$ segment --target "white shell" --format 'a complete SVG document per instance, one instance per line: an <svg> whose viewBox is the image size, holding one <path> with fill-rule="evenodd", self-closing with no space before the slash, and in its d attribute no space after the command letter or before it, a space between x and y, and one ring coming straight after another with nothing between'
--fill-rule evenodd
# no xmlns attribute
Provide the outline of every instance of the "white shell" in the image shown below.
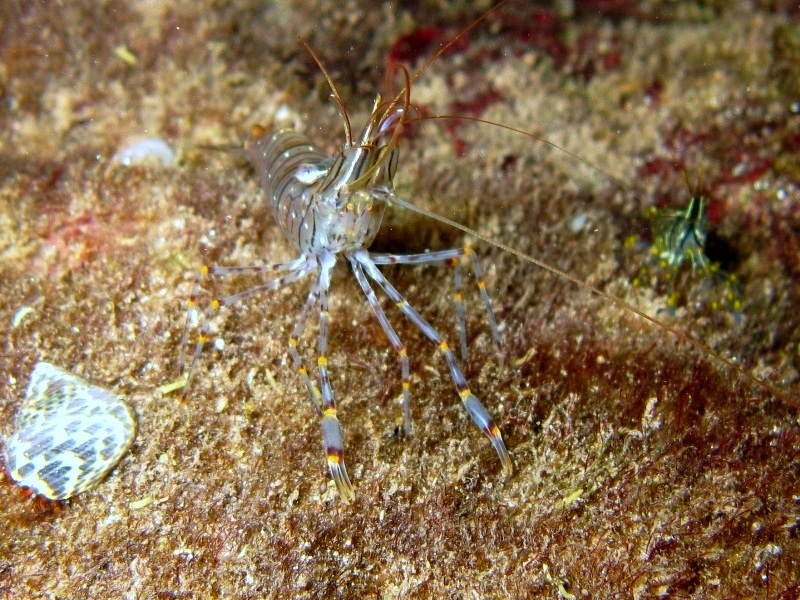
<svg viewBox="0 0 800 600"><path fill-rule="evenodd" d="M61 500L83 492L95 486L117 463L130 447L136 435L136 417L132 407L105 389L94 385L52 364L41 362L35 366L22 404L15 419L12 435L5 442L5 460L8 473L18 483L49 499Z"/></svg>
<svg viewBox="0 0 800 600"><path fill-rule="evenodd" d="M118 150L112 158L112 163L117 163L127 167L145 163L149 161L165 167L173 167L176 163L176 157L174 152L165 140L157 137L152 137L138 140Z"/></svg>

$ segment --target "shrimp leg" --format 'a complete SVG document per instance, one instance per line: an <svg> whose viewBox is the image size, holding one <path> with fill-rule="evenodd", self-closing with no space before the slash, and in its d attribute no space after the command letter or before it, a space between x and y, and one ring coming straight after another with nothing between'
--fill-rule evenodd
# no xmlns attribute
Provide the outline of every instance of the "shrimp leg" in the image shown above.
<svg viewBox="0 0 800 600"><path fill-rule="evenodd" d="M452 351L447 343L442 337L403 297L383 275L372 261L368 251L364 250L353 251L349 256L363 267L369 277L378 284L406 317L429 339L434 343L443 354L448 365L453 382L465 408L474 422L489 438L502 463L504 471L510 475L513 469L510 456L503 441L501 433L486 409L477 397L472 393L462 372L458 366Z"/></svg>
<svg viewBox="0 0 800 600"><path fill-rule="evenodd" d="M408 355L405 347L399 338L380 305L375 294L366 277L360 263L352 257L348 257L354 274L374 313L391 344L399 356L401 361L403 402L404 426L405 436L410 437L412 428L410 410L410 371Z"/></svg>
<svg viewBox="0 0 800 600"><path fill-rule="evenodd" d="M208 306L213 311L240 301L248 299L265 292L275 290L298 280L317 268L314 260L302 258L287 264L280 263L258 267L238 267L234 268L204 267L201 271L201 275L205 277L220 275L225 276L234 273L227 269L255 269L249 272L270 272L270 270L281 270L288 271L285 275L271 280L265 283L219 299L213 299ZM191 379L196 367L204 345L208 338L211 320L208 311L203 311L203 317L192 358L186 377L186 382L182 391L182 398L185 399L188 395ZM196 290L193 290L189 312L183 335L183 346L180 359L181 375L184 371L186 348L188 344L188 329L192 311L196 310L194 306ZM222 273L216 270L222 268Z"/></svg>
<svg viewBox="0 0 800 600"><path fill-rule="evenodd" d="M480 264L471 247L465 247L417 254L400 255L392 254L370 254L373 263L377 265L399 264L412 265L420 265L431 264L448 261L454 266L454 298L457 315L457 327L459 334L462 361L466 362L468 355L466 332L466 320L463 300L461 290L461 270L458 258L468 256L470 260L474 277L477 284L487 317L495 346L501 359L500 351L502 344L502 339L493 309L489 295L486 289Z"/></svg>
<svg viewBox="0 0 800 600"><path fill-rule="evenodd" d="M319 301L320 314L318 350L318 374L320 383L322 407L322 422L323 440L329 471L344 502L351 503L355 497L355 493L347 473L344 458L344 445L342 429L337 414L333 391L327 369L328 360L327 355L328 335L330 319L328 308L328 292L330 285L331 272L337 260L332 253L325 251L318 256L319 273L314 292Z"/></svg>

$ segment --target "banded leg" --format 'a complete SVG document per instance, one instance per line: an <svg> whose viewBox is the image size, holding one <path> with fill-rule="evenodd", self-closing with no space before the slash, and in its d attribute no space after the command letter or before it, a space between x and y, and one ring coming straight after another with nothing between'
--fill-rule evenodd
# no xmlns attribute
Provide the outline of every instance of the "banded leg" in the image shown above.
<svg viewBox="0 0 800 600"><path fill-rule="evenodd" d="M197 307L197 296L201 288L201 281L213 276L228 276L233 275L275 273L294 270L301 267L307 259L302 256L293 261L251 266L203 266L196 275L188 303L187 315L182 335L181 352L179 359L179 372L183 375L185 364L186 352L188 345L188 338L190 323L198 318Z"/></svg>
<svg viewBox="0 0 800 600"><path fill-rule="evenodd" d="M300 279L315 269L316 265L313 259L304 259L293 262L291 268L287 267L288 273L261 285L218 299L213 299L208 306L214 311L237 302L249 299L262 293L277 289ZM196 368L203 347L208 338L211 320L207 310L204 314L191 362L186 377L186 381L182 393L182 401L188 396L192 376ZM211 269L205 268L201 271L205 276L211 276ZM184 362L182 357L180 366L184 367ZM188 337L185 332L186 341L188 342Z"/></svg>
<svg viewBox="0 0 800 600"><path fill-rule="evenodd" d="M296 323L288 343L290 355L296 368L308 390L310 399L312 404L320 416L322 415L322 396L317 386L311 379L309 375L303 359L298 350L297 345L311 312L316 306L319 300L316 284L309 293L300 317Z"/></svg>
<svg viewBox="0 0 800 600"><path fill-rule="evenodd" d="M462 275L460 261L452 258L449 262L454 268L453 280L456 311L456 321L460 344L461 358L465 364L468 359L467 332L466 327L466 317L462 291Z"/></svg>
<svg viewBox="0 0 800 600"><path fill-rule="evenodd" d="M483 277L482 269L476 255L470 246L465 247L425 253L404 255L384 254L370 254L373 263L377 265L399 264L420 265L438 263L448 261L455 267L454 278L454 300L456 308L457 327L460 340L461 357L463 361L467 360L468 352L466 336L466 320L463 299L461 291L461 270L458 259L466 255L470 260L471 266L487 316L493 340L498 352L502 367L502 355L500 351L502 344L502 340L490 299Z"/></svg>
<svg viewBox="0 0 800 600"><path fill-rule="evenodd" d="M513 470L511 460L499 430L486 409L480 401L470 390L463 374L457 364L452 351L447 343L435 329L412 307L383 275L372 261L368 252L363 250L352 253L352 257L363 266L367 275L377 283L409 320L417 326L424 335L434 343L443 354L448 365L453 382L465 408L474 422L487 436L490 440L501 461L504 471L509 475Z"/></svg>
<svg viewBox="0 0 800 600"><path fill-rule="evenodd" d="M385 314L378 301L376 296L365 275L361 264L351 257L349 258L353 272L375 315L391 344L400 357L401 362L402 380L404 426L405 436L410 437L411 433L410 396L410 368L406 349Z"/></svg>
<svg viewBox="0 0 800 600"><path fill-rule="evenodd" d="M330 285L330 275L336 259L332 254L325 252L319 258L319 273L315 289L319 299L320 314L318 350L318 373L322 398L322 425L323 439L329 471L344 502L350 504L355 498L355 493L347 473L344 458L344 443L342 430L337 415L333 391L327 368L328 361L327 357L328 335L330 318L328 308L328 292Z"/></svg>

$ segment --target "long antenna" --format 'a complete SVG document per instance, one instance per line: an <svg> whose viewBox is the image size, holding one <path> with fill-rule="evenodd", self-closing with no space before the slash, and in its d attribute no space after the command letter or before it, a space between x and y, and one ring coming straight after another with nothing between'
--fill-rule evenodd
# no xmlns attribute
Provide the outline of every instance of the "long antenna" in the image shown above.
<svg viewBox="0 0 800 600"><path fill-rule="evenodd" d="M785 395L766 380L760 379L734 362L715 351L709 346L667 323L651 316L614 295L604 291L573 275L501 242L492 239L463 224L423 208L414 205L388 192L385 198L387 202L453 227L489 245L504 251L521 260L530 263L558 276L565 278L583 289L591 292L611 302L621 309L628 311L666 331L697 349L716 359L738 374L790 405L800 408L800 402Z"/></svg>
<svg viewBox="0 0 800 600"><path fill-rule="evenodd" d="M299 42L304 46L318 66L323 74L332 92L333 97L337 105L344 124L346 143L348 147L352 146L352 133L351 126L347 110L329 73L322 61L310 44L304 38L299 38Z"/></svg>
<svg viewBox="0 0 800 600"><path fill-rule="evenodd" d="M501 0L471 22L467 27L461 30L458 34L443 45L439 50L426 60L422 66L417 70L411 78L411 83L415 82L428 68L430 65L468 33L480 23L493 13L500 7L508 1L506 0Z"/></svg>
<svg viewBox="0 0 800 600"><path fill-rule="evenodd" d="M500 1L471 22L471 23L443 45L441 48L426 60L423 64L410 78L406 84L406 87L410 87L429 67L433 63L462 38L495 11L509 0L500 0ZM405 89L399 92L395 98L395 102L399 102L405 93Z"/></svg>
<svg viewBox="0 0 800 600"><path fill-rule="evenodd" d="M457 120L470 121L489 125L523 135L560 151L593 170L600 173L606 177L620 189L625 192L629 192L628 185L618 177L606 170L594 164L575 153L555 143L526 131L515 127L476 117L461 115L432 115L411 118L406 121L408 123L438 120Z"/></svg>

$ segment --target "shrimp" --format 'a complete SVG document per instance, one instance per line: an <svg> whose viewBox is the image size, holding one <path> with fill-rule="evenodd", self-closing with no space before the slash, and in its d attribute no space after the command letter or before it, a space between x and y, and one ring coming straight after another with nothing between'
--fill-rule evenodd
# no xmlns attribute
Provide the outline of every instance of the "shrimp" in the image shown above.
<svg viewBox="0 0 800 600"><path fill-rule="evenodd" d="M681 209L659 209L651 206L644 215L652 224L654 240L649 252L664 272L669 288L667 299L667 310L674 311L679 302L678 280L684 263L688 260L691 265L691 275L712 285L717 284L722 287L724 302L730 309L736 322L740 322L742 303L741 296L738 290L738 280L735 274L729 274L721 270L719 263L711 261L704 251L709 227L706 197L692 190L688 177L684 171L687 186L691 194L689 202ZM643 265L632 282L635 287L640 287L651 278L649 266ZM719 309L722 303L717 299L713 299L710 304L713 310ZM627 247L636 244L636 237L631 237L626 242Z"/></svg>
<svg viewBox="0 0 800 600"><path fill-rule="evenodd" d="M376 284L404 315L429 339L444 356L457 394L473 422L488 437L508 475L514 469L500 430L482 403L472 391L447 341L402 295L382 273L377 266L393 264L422 265L449 262L455 264L455 299L462 361L467 359L465 313L461 296L460 258L469 259L496 345L501 346L501 338L479 263L470 247L407 255L372 253L367 249L379 230L387 204L408 204L396 195L391 182L399 161L398 139L410 107L410 77L405 70L406 82L403 98L385 102L378 95L371 115L358 138L353 138L347 114L334 90L345 124L345 143L333 157L326 156L305 135L285 129L270 134L256 126L239 153L251 163L265 192L274 218L299 255L293 261L248 267L205 266L200 273L204 278L248 274L284 273L268 283L211 301L210 307L215 310L315 275L315 281L287 345L294 364L306 386L312 405L320 417L327 466L342 499L349 504L355 496L345 465L343 435L328 371L329 293L331 274L340 256L346 259L370 307L401 362L404 427L407 436L411 435L410 392L410 371L408 353L381 306L372 285ZM319 336L317 354L318 385L312 381L297 344L314 309L319 313ZM208 337L209 318L204 318L182 394L186 395L203 346ZM182 341L181 372L184 368L189 326L188 316ZM194 308L198 283L189 304Z"/></svg>

